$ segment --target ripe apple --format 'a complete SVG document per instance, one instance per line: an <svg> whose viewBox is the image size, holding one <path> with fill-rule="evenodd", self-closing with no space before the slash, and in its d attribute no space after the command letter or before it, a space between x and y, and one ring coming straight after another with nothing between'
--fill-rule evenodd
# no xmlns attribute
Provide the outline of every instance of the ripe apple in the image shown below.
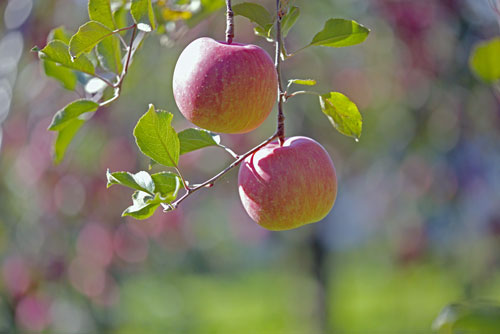
<svg viewBox="0 0 500 334"><path fill-rule="evenodd" d="M245 210L253 220L263 227L272 230L284 230L291 229L323 219L331 209L335 201L337 192L337 179L334 165L326 150L315 140L305 137L292 137L287 139L281 147L276 141L269 144L246 158L240 167L238 179L240 197Z"/></svg>
<svg viewBox="0 0 500 334"><path fill-rule="evenodd" d="M235 43L229 44L204 37L196 40L189 44L180 55L174 70L173 81L173 90L176 103L181 112L189 121L202 128L216 132L231 133L245 133L257 128L267 117L273 108L277 95L277 75L272 59L264 50L257 46Z"/></svg>

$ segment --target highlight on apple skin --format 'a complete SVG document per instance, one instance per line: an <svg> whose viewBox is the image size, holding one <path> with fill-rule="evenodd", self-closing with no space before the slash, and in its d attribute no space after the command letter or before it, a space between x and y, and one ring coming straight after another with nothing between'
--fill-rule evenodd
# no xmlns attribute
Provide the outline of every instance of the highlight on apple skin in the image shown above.
<svg viewBox="0 0 500 334"><path fill-rule="evenodd" d="M321 220L329 213L335 201L337 192L337 179L334 165L326 150L316 141L307 137L292 137L287 139L281 148L278 142L273 142L246 158L240 167L238 179L240 199L246 211L253 220L264 228L271 230L288 230Z"/></svg>
<svg viewBox="0 0 500 334"><path fill-rule="evenodd" d="M186 47L180 55L174 70L173 81L173 91L175 100L180 111L189 121L202 128L216 132L229 133L246 133L258 127L268 116L272 110L277 97L277 75L273 61L266 51L255 45L247 45L236 43L229 44L206 37L195 40Z"/></svg>

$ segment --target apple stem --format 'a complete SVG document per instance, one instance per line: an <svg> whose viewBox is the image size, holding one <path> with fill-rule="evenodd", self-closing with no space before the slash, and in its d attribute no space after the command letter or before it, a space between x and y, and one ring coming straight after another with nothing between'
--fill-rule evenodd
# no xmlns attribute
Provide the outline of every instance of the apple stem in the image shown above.
<svg viewBox="0 0 500 334"><path fill-rule="evenodd" d="M231 0L226 0L226 8L227 6L226 15L226 20L227 18L226 25L226 40L227 44L231 44L234 37L234 13L232 9L231 2Z"/></svg>
<svg viewBox="0 0 500 334"><path fill-rule="evenodd" d="M282 19L281 0L276 0L276 10L277 14L276 27L276 43L275 62L275 66L277 74L278 80L278 108L277 129L277 133L280 145L281 147L284 143L285 139L285 129L284 125L285 117L283 111L283 102L285 94L282 84L281 75L281 52L283 43L281 29L281 17Z"/></svg>

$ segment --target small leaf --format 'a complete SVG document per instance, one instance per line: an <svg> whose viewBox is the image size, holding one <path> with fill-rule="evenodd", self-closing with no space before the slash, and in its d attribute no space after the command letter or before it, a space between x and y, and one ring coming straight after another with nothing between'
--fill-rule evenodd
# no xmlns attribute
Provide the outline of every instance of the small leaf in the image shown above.
<svg viewBox="0 0 500 334"><path fill-rule="evenodd" d="M155 196L151 196L150 194L140 191L136 191L132 196L133 201L133 205L127 208L122 214L122 216L130 216L136 219L142 220L148 218L153 215L156 210L162 203L159 197L159 193Z"/></svg>
<svg viewBox="0 0 500 334"><path fill-rule="evenodd" d="M137 28L143 31L148 32L156 29L154 14L152 5L151 0L132 0L131 9L131 14L133 18L135 23L138 24Z"/></svg>
<svg viewBox="0 0 500 334"><path fill-rule="evenodd" d="M53 40L59 40L65 43L65 44L69 44L70 38L71 38L71 34L62 26L55 28L50 31L47 38L47 43L48 43Z"/></svg>
<svg viewBox="0 0 500 334"><path fill-rule="evenodd" d="M182 186L182 184L179 176L175 174L168 172L162 172L156 173L151 175L154 182L155 189L155 193L159 193L162 198L162 203L168 203L173 201L177 196L178 192Z"/></svg>
<svg viewBox="0 0 500 334"><path fill-rule="evenodd" d="M500 36L487 41L476 44L469 60L469 65L475 75L482 80L488 83L491 83L500 80Z"/></svg>
<svg viewBox="0 0 500 334"><path fill-rule="evenodd" d="M178 133L178 137L180 142L180 155L206 147L211 146L218 146L220 143L220 136L213 133L209 131L201 129L190 128L182 131Z"/></svg>
<svg viewBox="0 0 500 334"><path fill-rule="evenodd" d="M77 76L75 72L52 61L43 60L42 63L44 70L45 74L50 77L54 78L60 82L65 89L72 90L76 87L77 81Z"/></svg>
<svg viewBox="0 0 500 334"><path fill-rule="evenodd" d="M119 184L133 189L145 192L151 195L154 195L155 189L155 185L153 180L150 174L144 171L141 171L135 174L132 174L128 172L116 172L110 173L109 168L106 173L107 179L107 188L115 184Z"/></svg>
<svg viewBox="0 0 500 334"><path fill-rule="evenodd" d="M73 58L77 58L83 53L88 53L100 42L105 38L113 34L112 30L100 23L95 21L89 21L80 27L75 35L71 38L69 46L69 50Z"/></svg>
<svg viewBox="0 0 500 334"><path fill-rule="evenodd" d="M237 15L243 16L247 18L261 27L265 29L265 27L273 21L271 15L263 6L253 3L247 2L237 4L232 7L234 14Z"/></svg>
<svg viewBox="0 0 500 334"><path fill-rule="evenodd" d="M134 129L134 135L138 146L142 153L159 163L168 166L176 167L178 163L180 151L180 145L178 136L171 124L173 116L171 113L164 111L155 111L155 107L151 104L148 111L140 118Z"/></svg>
<svg viewBox="0 0 500 334"><path fill-rule="evenodd" d="M106 69L117 74L121 73L123 68L121 59L122 57L120 45L120 42L117 36L113 35L106 38L100 42L97 46L97 54L100 64Z"/></svg>
<svg viewBox="0 0 500 334"><path fill-rule="evenodd" d="M370 31L369 29L358 23L352 20L338 19L329 19L325 24L323 30L316 34L309 45L315 45L333 47L344 47L358 44L363 42L367 37Z"/></svg>
<svg viewBox="0 0 500 334"><path fill-rule="evenodd" d="M73 138L81 127L85 121L78 119L74 119L66 124L66 126L59 131L54 145L54 163L57 164L63 160L66 150Z"/></svg>
<svg viewBox="0 0 500 334"><path fill-rule="evenodd" d="M272 24L269 24L264 27L258 26L254 27L254 33L259 36L262 37L263 37L269 42L273 42L275 38L271 37L271 33L273 26Z"/></svg>
<svg viewBox="0 0 500 334"><path fill-rule="evenodd" d="M79 117L82 113L92 112L96 111L99 106L99 104L93 101L85 99L81 99L73 102L69 104L65 107L57 112L54 116L48 130L53 131L58 131L62 129L68 125L68 123Z"/></svg>
<svg viewBox="0 0 500 334"><path fill-rule="evenodd" d="M111 30L115 30L116 28L111 8L110 0L89 0L88 5L88 11L90 20L96 21L102 24Z"/></svg>
<svg viewBox="0 0 500 334"><path fill-rule="evenodd" d="M54 40L49 43L43 49L39 51L39 59L45 60L52 61L60 64L65 67L83 72L92 75L96 72L94 66L87 57L83 55L73 61L72 60L68 51L68 46L63 42L59 40Z"/></svg>
<svg viewBox="0 0 500 334"><path fill-rule="evenodd" d="M282 27L282 33L284 39L288 34L290 30L296 22L300 14L300 10L298 7L292 6L287 14L283 17L281 21Z"/></svg>
<svg viewBox="0 0 500 334"><path fill-rule="evenodd" d="M335 128L341 133L347 136L354 137L358 142L362 129L362 117L356 105L346 96L337 92L329 92L331 93L320 95L320 103L322 111L329 119Z"/></svg>
<svg viewBox="0 0 500 334"><path fill-rule="evenodd" d="M288 86L290 86L293 84L297 84L301 85L312 86L316 85L316 80L310 79L292 79L290 80L289 81Z"/></svg>

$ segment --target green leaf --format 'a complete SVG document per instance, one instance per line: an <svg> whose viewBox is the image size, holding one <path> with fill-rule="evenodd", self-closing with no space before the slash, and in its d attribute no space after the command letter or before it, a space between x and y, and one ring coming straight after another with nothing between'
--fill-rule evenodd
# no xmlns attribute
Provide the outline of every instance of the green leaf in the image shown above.
<svg viewBox="0 0 500 334"><path fill-rule="evenodd" d="M60 130L57 136L54 146L54 163L57 164L63 160L66 150L73 138L81 127L85 121L78 119L74 119L67 123L65 127Z"/></svg>
<svg viewBox="0 0 500 334"><path fill-rule="evenodd" d="M338 19L329 19L325 24L323 30L316 34L309 45L313 45L333 47L343 47L355 45L363 42L367 37L370 31L369 29L358 23L352 20Z"/></svg>
<svg viewBox="0 0 500 334"><path fill-rule="evenodd" d="M178 163L180 152L180 145L178 136L171 124L173 116L171 113L164 111L155 111L155 107L151 104L148 111L140 118L134 129L134 135L138 146L142 153L163 165L176 167Z"/></svg>
<svg viewBox="0 0 500 334"><path fill-rule="evenodd" d="M96 111L99 106L99 104L93 101L85 99L81 99L73 102L69 104L55 114L51 123L48 130L54 131L58 131L62 129L68 125L68 123L79 117L82 113L92 112Z"/></svg>
<svg viewBox="0 0 500 334"><path fill-rule="evenodd" d="M147 193L141 191L137 191L132 195L133 205L127 208L122 214L122 216L130 216L136 219L142 220L148 218L153 215L156 210L162 203L159 198L159 194L152 196Z"/></svg>
<svg viewBox="0 0 500 334"><path fill-rule="evenodd" d="M358 142L362 129L362 117L357 107L349 98L342 94L337 92L329 92L331 93L321 95L319 98L322 111L328 118L336 129L341 133L347 136L354 137Z"/></svg>
<svg viewBox="0 0 500 334"><path fill-rule="evenodd" d="M483 42L476 45L471 54L469 61L469 65L474 74L483 81L490 83L500 80L500 36L487 41Z"/></svg>
<svg viewBox="0 0 500 334"><path fill-rule="evenodd" d="M262 6L254 3L245 2L243 3L237 4L232 7L234 14L237 15L243 16L247 18L261 27L265 29L265 27L273 21L271 14Z"/></svg>
<svg viewBox="0 0 500 334"><path fill-rule="evenodd" d="M121 59L122 57L121 51L120 42L117 36L113 35L106 38L100 42L97 46L97 54L100 64L106 69L117 74L121 73L123 68Z"/></svg>
<svg viewBox="0 0 500 334"><path fill-rule="evenodd" d="M71 38L71 34L62 26L55 28L50 31L47 38L47 43L48 43L53 40L59 40L65 43L65 44L69 44L70 38Z"/></svg>
<svg viewBox="0 0 500 334"><path fill-rule="evenodd" d="M209 146L218 146L220 143L220 136L213 133L203 129L199 129L191 128L182 131L178 133L178 137L180 142L180 155Z"/></svg>
<svg viewBox="0 0 500 334"><path fill-rule="evenodd" d="M269 24L264 27L258 26L254 27L254 33L259 36L262 37L264 37L267 41L272 42L275 40L273 39L275 38L271 37L271 34L273 26L272 24Z"/></svg>
<svg viewBox="0 0 500 334"><path fill-rule="evenodd" d="M169 172L162 172L156 173L151 175L154 182L155 189L155 193L159 193L162 198L162 203L168 203L173 201L177 196L178 192L182 186L181 178L177 175Z"/></svg>
<svg viewBox="0 0 500 334"><path fill-rule="evenodd" d="M43 60L42 63L44 70L45 74L50 77L54 78L60 82L65 89L72 90L76 87L77 81L77 76L75 72L52 61Z"/></svg>
<svg viewBox="0 0 500 334"><path fill-rule="evenodd" d="M154 14L152 5L151 0L132 0L131 9L131 14L136 24L138 29L147 32L151 31L156 29Z"/></svg>
<svg viewBox="0 0 500 334"><path fill-rule="evenodd" d="M105 26L111 30L115 30L116 28L113 16L111 9L111 5L110 0L89 0L88 4L88 8L89 18L94 21L101 23Z"/></svg>
<svg viewBox="0 0 500 334"><path fill-rule="evenodd" d="M316 80L310 79L292 79L290 80L289 81L288 86L290 86L293 84L297 84L301 85L312 86L316 85Z"/></svg>
<svg viewBox="0 0 500 334"><path fill-rule="evenodd" d="M493 334L500 333L500 305L490 302L471 302L450 304L443 309L433 323L433 330L440 334L470 333L479 334Z"/></svg>
<svg viewBox="0 0 500 334"><path fill-rule="evenodd" d="M69 45L69 50L73 58L77 58L83 53L88 53L101 41L105 38L113 34L112 30L100 23L95 21L89 21L80 27L75 35L71 39Z"/></svg>
<svg viewBox="0 0 500 334"><path fill-rule="evenodd" d="M43 60L53 61L65 67L92 75L96 72L94 66L87 57L83 55L73 61L69 53L67 44L66 44L60 40L53 40L46 45L42 50L39 50L39 58Z"/></svg>
<svg viewBox="0 0 500 334"><path fill-rule="evenodd" d="M287 14L283 17L281 22L282 26L282 34L284 38L287 36L290 30L296 22L300 14L300 10L298 7L292 6Z"/></svg>
<svg viewBox="0 0 500 334"><path fill-rule="evenodd" d="M109 168L106 173L107 179L107 188L115 184L119 184L133 189L145 192L151 195L154 195L155 189L155 185L153 180L150 174L144 171L141 171L135 174L127 172L116 172L110 173Z"/></svg>

